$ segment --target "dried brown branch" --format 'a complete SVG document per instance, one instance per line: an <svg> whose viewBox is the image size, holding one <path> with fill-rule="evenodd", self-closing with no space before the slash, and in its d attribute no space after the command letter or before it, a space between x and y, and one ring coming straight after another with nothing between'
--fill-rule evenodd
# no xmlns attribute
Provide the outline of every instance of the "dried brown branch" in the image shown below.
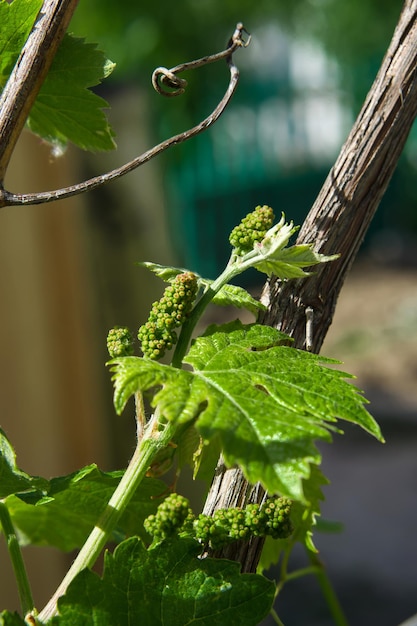
<svg viewBox="0 0 417 626"><path fill-rule="evenodd" d="M341 253L339 261L321 265L312 277L284 283L272 278L265 286L262 299L269 308L260 321L278 328L293 337L295 347L304 349L306 340L306 308L313 308L312 335L309 339L311 351L318 353L332 320L337 299L347 274L394 171L417 112L417 0L406 0L392 40L375 81L348 138L304 223L297 240L298 244L314 242L318 252L326 254ZM218 507L239 506L242 502L263 500L264 491L249 485L238 468L228 470L220 463L203 511L210 516ZM240 561L244 572L255 571L263 545L262 540L255 539L248 544L232 545L219 555Z"/></svg>
<svg viewBox="0 0 417 626"><path fill-rule="evenodd" d="M244 36L245 31L243 24L238 23L226 49L218 53L193 61L181 64L169 70L165 68L157 68L153 75L152 82L157 91L164 95L178 95L183 92L187 83L184 79L179 78L177 74L186 70L194 69L226 58L230 73L229 84L223 97L211 114L193 128L171 137L127 163L118 168L75 185L52 191L29 194L17 194L4 190L0 190L0 206L9 206L39 204L50 202L79 194L98 187L112 180L119 178L146 163L172 146L182 143L194 137L208 128L219 118L229 103L237 87L239 76L239 71L233 61L232 54L238 48L248 45L249 39L245 41ZM166 92L167 87L174 90Z"/></svg>

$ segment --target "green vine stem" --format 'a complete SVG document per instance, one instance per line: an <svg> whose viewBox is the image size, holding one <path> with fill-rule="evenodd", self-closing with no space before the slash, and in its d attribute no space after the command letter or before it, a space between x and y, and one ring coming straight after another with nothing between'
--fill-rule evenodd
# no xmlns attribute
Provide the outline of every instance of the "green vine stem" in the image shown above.
<svg viewBox="0 0 417 626"><path fill-rule="evenodd" d="M187 350L192 334L197 323L206 308L215 295L216 293L212 286L204 293L194 308L190 317L182 326L178 341L172 360L171 365L178 368L182 367L182 362Z"/></svg>
<svg viewBox="0 0 417 626"><path fill-rule="evenodd" d="M330 612L334 621L335 626L349 626L348 622L345 616L342 608L325 570L316 553L306 548L307 555L311 565L307 567L288 573L288 561L294 545L297 539L293 536L293 540L288 546L284 553L281 565L280 580L277 585L276 596L277 597L286 583L308 575L314 574L317 578L322 592ZM277 615L272 608L271 615L276 622L283 626Z"/></svg>
<svg viewBox="0 0 417 626"><path fill-rule="evenodd" d="M189 318L182 326L178 341L172 360L172 366L180 368L196 325L207 307L211 301L222 287L227 284L237 275L243 271L241 267L236 263L234 255L232 256L223 272L211 284L203 294L195 306Z"/></svg>
<svg viewBox="0 0 417 626"><path fill-rule="evenodd" d="M134 454L120 482L75 560L58 588L48 603L39 614L39 620L46 621L57 613L57 601L66 591L70 583L81 570L92 567L103 549L116 525L146 473L154 457L159 451L167 446L173 437L177 427L170 423L166 423L160 431L158 425L160 416L156 412L148 423L143 438L139 441Z"/></svg>
<svg viewBox="0 0 417 626"><path fill-rule="evenodd" d="M26 615L34 610L34 605L30 586L20 547L7 506L3 501L0 501L0 523L3 529L7 545L18 588L19 596L23 614Z"/></svg>
<svg viewBox="0 0 417 626"><path fill-rule="evenodd" d="M306 549L307 553L322 591L324 597L335 624L337 626L349 626L348 622L328 576L324 568L317 555L310 550Z"/></svg>
<svg viewBox="0 0 417 626"><path fill-rule="evenodd" d="M274 609L272 608L270 612L270 615L274 622L279 626L285 626Z"/></svg>
<svg viewBox="0 0 417 626"><path fill-rule="evenodd" d="M207 306L221 288L230 282L234 278L248 269L263 264L269 259L273 260L287 244L291 236L297 229L292 222L286 225L284 213L280 221L268 230L262 242L263 246L257 245L241 256L234 247L231 256L223 272L211 283L195 306L189 318L183 325L173 357L172 362L173 367L180 368L196 325ZM333 260L336 256L315 255L312 252L302 264L298 261L299 266L309 266L326 261ZM265 268L260 267L260 271L264 272ZM263 207L257 207L254 212ZM280 276L279 270L275 275ZM272 265L269 270L274 269Z"/></svg>

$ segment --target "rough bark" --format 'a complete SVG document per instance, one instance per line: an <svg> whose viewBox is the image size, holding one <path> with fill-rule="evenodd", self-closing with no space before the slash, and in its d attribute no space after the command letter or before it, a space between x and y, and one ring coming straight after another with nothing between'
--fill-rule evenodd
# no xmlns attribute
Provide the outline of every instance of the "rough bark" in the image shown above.
<svg viewBox="0 0 417 626"><path fill-rule="evenodd" d="M259 320L263 323L274 326L292 336L296 348L304 348L306 335L306 307L313 307L313 328L312 351L318 353L332 320L337 299L345 279L394 171L417 112L417 0L406 0L391 42L380 69L348 138L344 145L299 233L297 244L315 242L316 251L326 254L340 253L340 260L322 265L310 278L283 283L274 278L265 284L262 301L269 307ZM226 469L221 461L219 465L206 502L204 512L211 515L218 507L237 506L246 501L260 501L264 495L262 488L249 486L239 469ZM262 540L255 540L248 544L230 546L223 552L217 552L215 556L223 556L240 561L244 572L255 571L263 545Z"/></svg>

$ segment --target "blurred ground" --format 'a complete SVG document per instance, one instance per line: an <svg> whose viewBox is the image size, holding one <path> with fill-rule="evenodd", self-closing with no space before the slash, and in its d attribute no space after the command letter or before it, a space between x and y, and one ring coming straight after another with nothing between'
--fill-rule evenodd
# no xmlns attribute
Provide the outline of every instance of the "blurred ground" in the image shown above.
<svg viewBox="0 0 417 626"><path fill-rule="evenodd" d="M417 270L391 269L360 262L354 269L344 286L337 305L335 317L322 349L322 353L343 360L343 368L357 376L359 387L366 389L367 396L372 402L371 410L382 416L386 414L401 413L401 417L409 416L417 420Z"/></svg>

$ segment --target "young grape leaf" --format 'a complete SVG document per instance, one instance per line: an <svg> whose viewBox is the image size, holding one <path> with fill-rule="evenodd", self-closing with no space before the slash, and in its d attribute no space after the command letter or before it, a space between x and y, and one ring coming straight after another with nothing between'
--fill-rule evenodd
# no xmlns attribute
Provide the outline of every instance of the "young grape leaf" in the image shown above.
<svg viewBox="0 0 417 626"><path fill-rule="evenodd" d="M49 484L47 480L39 477L33 477L18 469L16 462L16 457L15 452L4 432L0 428L0 498L4 498L9 495L20 492L33 491L46 491ZM39 497L42 494L38 493Z"/></svg>
<svg viewBox="0 0 417 626"><path fill-rule="evenodd" d="M102 473L94 464L67 476L54 478L50 482L50 488L47 495L35 502L30 498L11 496L6 499L6 504L15 527L18 531L21 544L47 545L54 546L64 551L74 550L83 544L120 480L122 472ZM113 539L134 533L148 539L143 530L143 520L149 515L155 512L158 504L161 500L157 498L166 490L166 485L158 480L145 477L120 520Z"/></svg>
<svg viewBox="0 0 417 626"><path fill-rule="evenodd" d="M306 277L312 273L308 272L302 268L310 267L325 262L336 260L340 255L332 255L328 256L315 252L310 244L305 244L301 245L296 245L278 250L275 254L254 264L255 268L269 276L274 275L283 280Z"/></svg>
<svg viewBox="0 0 417 626"><path fill-rule="evenodd" d="M234 275L241 273L250 267L253 267L269 276L274 275L283 280L308 276L310 273L303 269L317 264L337 259L339 254L328 256L315 252L311 244L287 246L291 237L300 227L293 227L293 222L287 223L283 212L281 220L269 229L262 240L254 243L254 248L235 260L234 269Z"/></svg>
<svg viewBox="0 0 417 626"><path fill-rule="evenodd" d="M190 271L184 268L178 268L171 266L166 266L151 262L143 261L145 262L137 262L136 264L141 267L148 269L158 277L162 279L165 282L169 283L174 281L177 275Z"/></svg>
<svg viewBox="0 0 417 626"><path fill-rule="evenodd" d="M250 483L260 482L270 493L277 493L307 503L302 484L310 475L310 465L320 465L321 456L315 445L315 440L331 441L330 431L338 431L334 424L338 418L355 423L383 442L379 427L364 407L365 400L356 388L345 380L350 375L325 366L336 363L334 360L278 344L282 342L283 335L273 328L259 325L239 326L235 323L209 330L207 334L196 339L184 361L193 367L194 371L181 370L146 359L127 357L112 360L110 364L114 373L116 410L120 413L129 397L137 391L161 387L152 400L165 418L182 424L195 419L195 426L203 439L209 441L219 437L227 466L239 465Z"/></svg>
<svg viewBox="0 0 417 626"><path fill-rule="evenodd" d="M106 553L103 577L100 578L89 570L82 571L70 585L65 595L58 602L59 616L47 623L57 626L112 624L123 626L138 624L142 626L230 626L256 626L268 614L274 598L275 584L258 574L240 574L240 564L222 559L198 558L201 553L201 545L190 539L179 539L163 542L147 551L138 538L131 538L118 546L113 554Z"/></svg>
<svg viewBox="0 0 417 626"><path fill-rule="evenodd" d="M32 27L36 17L42 5L42 0L16 0L10 4L5 0L0 0L0 88L3 88L10 74L12 68L23 45Z"/></svg>

